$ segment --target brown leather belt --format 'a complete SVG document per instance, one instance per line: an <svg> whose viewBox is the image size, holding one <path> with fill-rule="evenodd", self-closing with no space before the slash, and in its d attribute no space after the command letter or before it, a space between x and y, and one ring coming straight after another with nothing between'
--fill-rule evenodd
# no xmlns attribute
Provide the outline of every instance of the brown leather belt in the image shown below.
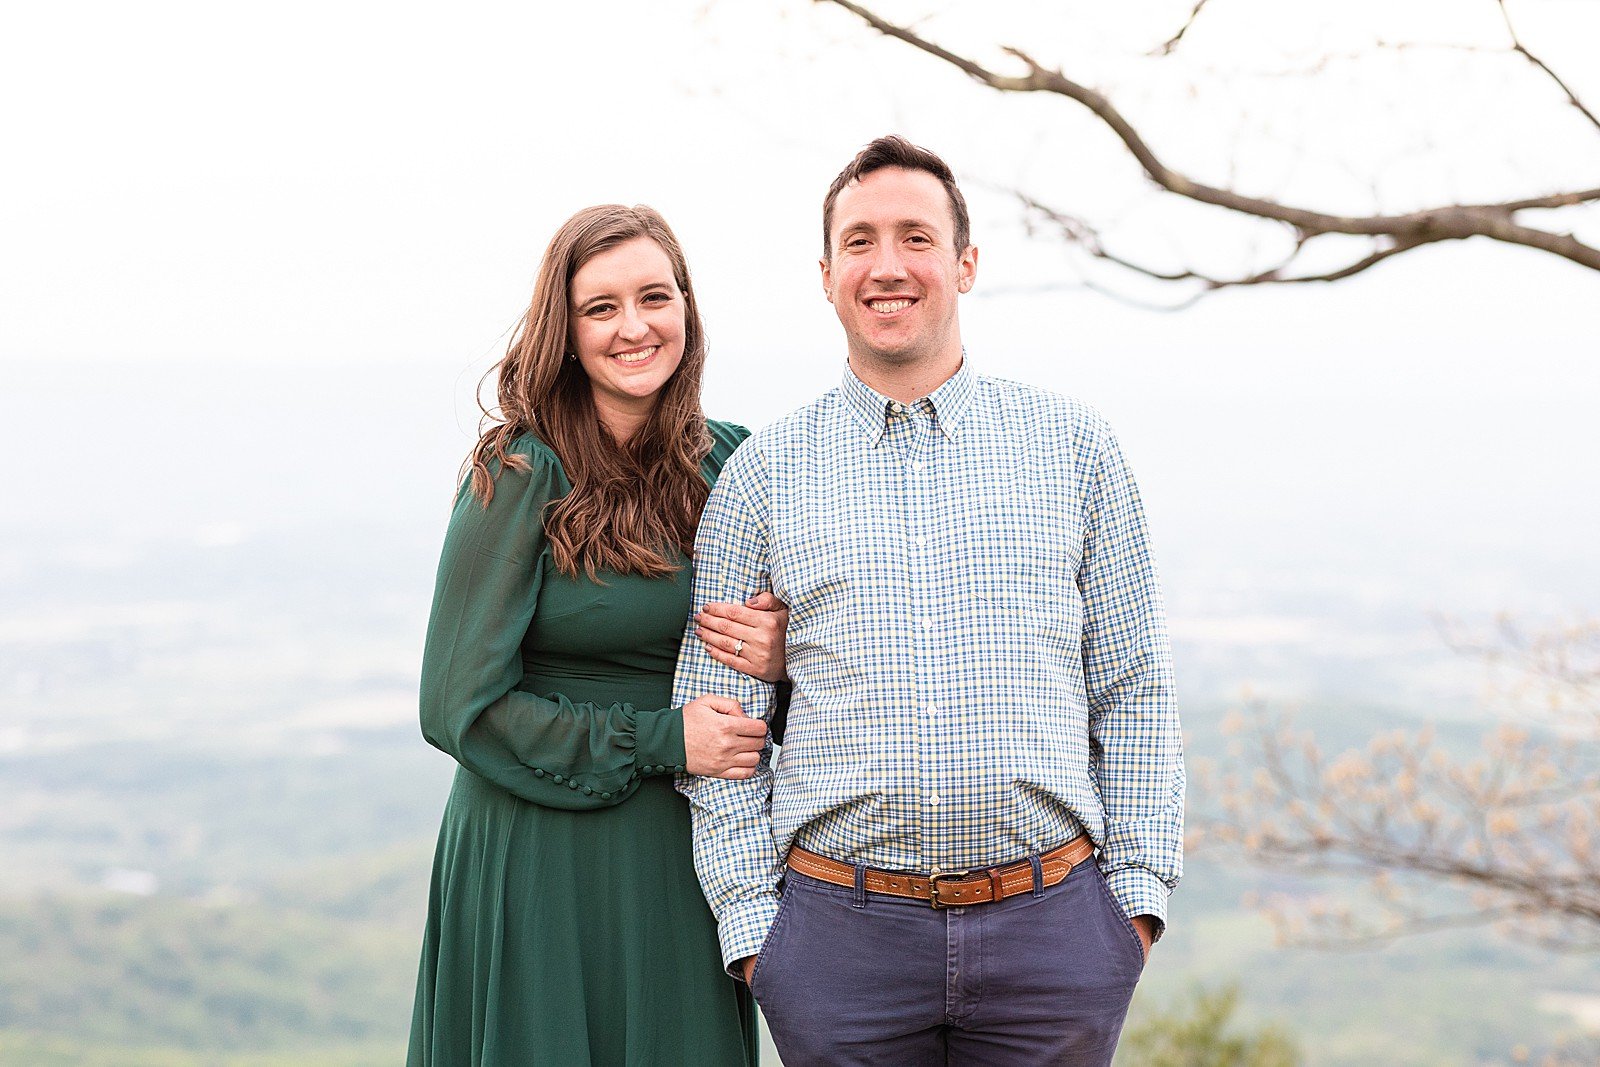
<svg viewBox="0 0 1600 1067"><path fill-rule="evenodd" d="M962 907L996 901L1034 889L1033 864L1023 861L1003 866L952 871L937 870L930 876L866 869L864 878L866 891L928 901L933 908ZM788 867L805 875L836 885L855 888L856 880L855 867L792 846L788 856ZM1044 887L1054 886L1064 879L1075 866L1092 857L1094 847L1086 834L1040 856Z"/></svg>

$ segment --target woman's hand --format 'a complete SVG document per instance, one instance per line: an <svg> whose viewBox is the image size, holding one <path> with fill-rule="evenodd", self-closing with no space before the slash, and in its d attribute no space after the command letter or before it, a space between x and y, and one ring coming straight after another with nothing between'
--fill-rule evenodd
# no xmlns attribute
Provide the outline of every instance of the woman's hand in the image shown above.
<svg viewBox="0 0 1600 1067"><path fill-rule="evenodd" d="M690 774L731 779L747 779L753 775L765 743L767 728L764 721L746 716L738 702L726 697L708 694L686 704L682 710L686 753L685 768Z"/></svg>
<svg viewBox="0 0 1600 1067"><path fill-rule="evenodd" d="M710 603L696 615L697 635L713 659L746 675L770 682L785 679L785 634L789 617L788 607L769 592L761 592L747 599L743 605L727 603Z"/></svg>

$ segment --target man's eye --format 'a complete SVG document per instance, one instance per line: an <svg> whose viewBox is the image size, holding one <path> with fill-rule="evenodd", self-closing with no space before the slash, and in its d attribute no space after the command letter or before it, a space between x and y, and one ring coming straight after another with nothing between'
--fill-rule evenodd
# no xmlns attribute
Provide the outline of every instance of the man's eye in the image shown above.
<svg viewBox="0 0 1600 1067"><path fill-rule="evenodd" d="M920 243L924 244L929 243L927 238L922 235L912 235L908 240L914 243Z"/></svg>

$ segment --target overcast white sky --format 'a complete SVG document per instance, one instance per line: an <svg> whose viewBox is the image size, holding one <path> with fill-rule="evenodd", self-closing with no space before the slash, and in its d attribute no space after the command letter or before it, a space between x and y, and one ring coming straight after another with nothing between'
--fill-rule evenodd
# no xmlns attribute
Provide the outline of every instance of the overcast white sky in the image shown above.
<svg viewBox="0 0 1600 1067"><path fill-rule="evenodd" d="M469 440L470 390L524 304L543 243L571 210L599 201L649 202L665 212L689 250L713 339L707 410L757 427L833 383L843 360L840 333L816 281L820 198L831 176L870 137L895 129L944 153L967 181L982 258L978 288L961 313L978 368L1081 395L1107 412L1126 438L1170 558L1203 543L1211 567L1272 553L1305 567L1320 559L1396 578L1434 566L1439 590L1470 560L1506 561L1472 605L1555 606L1590 595L1534 585L1527 561L1552 560L1596 577L1600 275L1529 252L1471 245L1425 251L1338 286L1228 293L1178 315L1144 312L1070 286L1076 267L1054 244L1026 241L1009 200L987 188L1015 183L1108 225L1127 251L1223 268L1257 248L1215 215L1158 204L1105 133L1063 101L998 97L825 5L641 2L564 4L70 3L8 5L0 19L0 142L8 149L0 209L0 373L8 381L7 478L36 512L70 514L42 457L91 464L102 440L49 435L75 417L116 432L124 455L153 457L126 496L136 509L187 447L229 427L359 449L375 425L418 437L426 485L446 484ZM1181 22L1191 0L1141 5L1138 17L1104 3L893 3L883 10L907 18L935 12L923 30L999 63L996 45L1015 42L1112 92L1175 165L1258 192L1358 209L1528 193L1600 182L1600 139L1527 64L1442 47L1386 54L1359 64L1338 57L1375 39L1503 46L1503 29L1491 0L1314 5L1214 0L1174 61L1138 58ZM1600 2L1511 0L1527 41L1599 105ZM191 391L141 392L139 367L186 365ZM408 390L386 411L356 386L392 377ZM301 447L261 479L316 479ZM1571 224L1600 240L1594 211ZM1322 77L1297 74L1333 53Z"/></svg>

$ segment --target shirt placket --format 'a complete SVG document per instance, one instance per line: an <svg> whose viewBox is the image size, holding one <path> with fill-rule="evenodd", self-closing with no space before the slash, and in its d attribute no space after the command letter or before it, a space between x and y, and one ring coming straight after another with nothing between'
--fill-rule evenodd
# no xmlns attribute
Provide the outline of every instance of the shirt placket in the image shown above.
<svg viewBox="0 0 1600 1067"><path fill-rule="evenodd" d="M933 492L938 435L932 403L925 398L908 407L903 418L907 426L901 473L906 534L907 585L912 605L912 682L914 693L917 753L917 794L921 868L932 869L948 852L943 829L947 821L944 810L950 799L944 778L947 744L942 732L941 638L945 625L936 561L937 531L932 528L937 513Z"/></svg>
<svg viewBox="0 0 1600 1067"><path fill-rule="evenodd" d="M884 430L872 465L878 498L886 505L878 520L898 526L903 516L904 527L890 534L910 539L915 521L907 474L911 467L914 442L909 406L896 401L889 401L884 412ZM909 685L914 686L917 668L915 568L907 553L897 553L885 577L899 588L880 590L883 605L905 604L905 611L896 615L894 672L908 676ZM920 856L925 850L919 782L924 759L920 724L914 716L897 747L909 741L909 750L895 752L906 794L897 821L904 837L895 844L909 855ZM895 702L884 708L889 715L902 715L907 711Z"/></svg>

